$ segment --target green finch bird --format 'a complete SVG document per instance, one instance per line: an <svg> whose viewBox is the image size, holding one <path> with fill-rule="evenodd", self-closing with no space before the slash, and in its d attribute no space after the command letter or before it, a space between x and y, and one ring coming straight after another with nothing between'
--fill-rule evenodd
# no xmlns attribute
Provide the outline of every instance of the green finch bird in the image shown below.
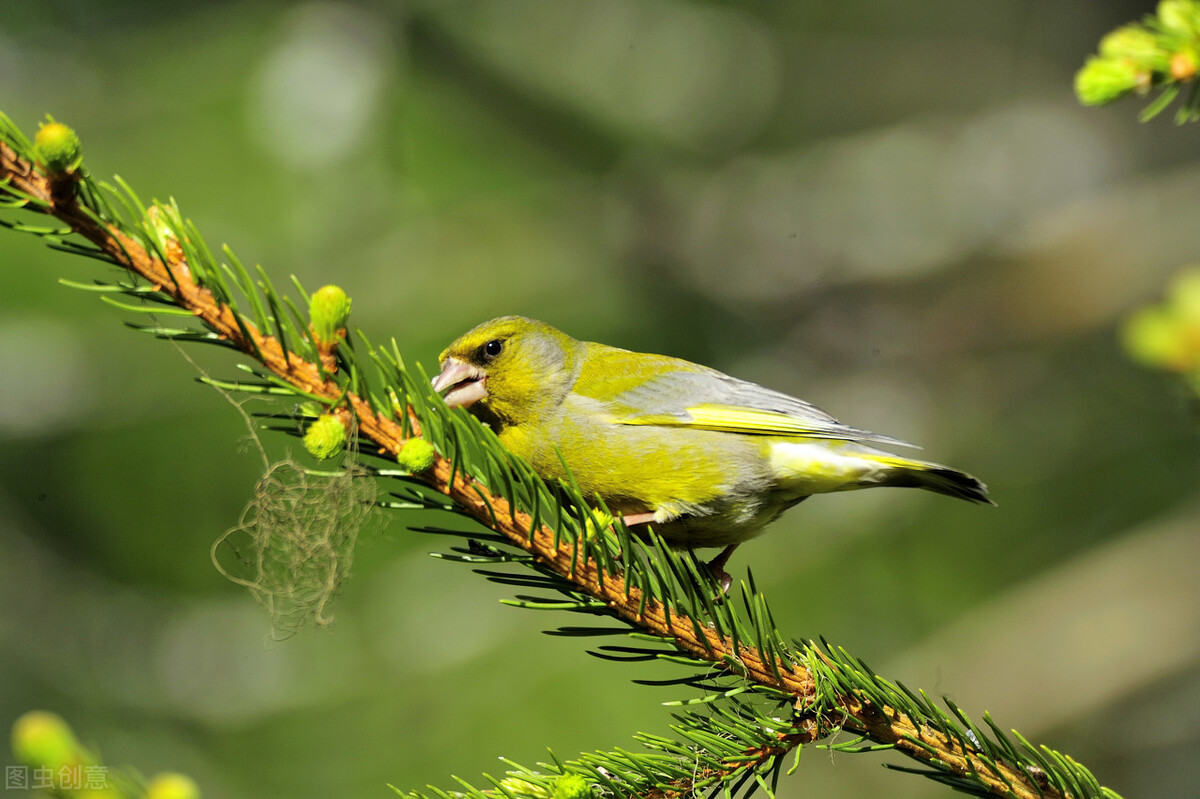
<svg viewBox="0 0 1200 799"><path fill-rule="evenodd" d="M874 448L872 444L910 446L896 439L841 424L829 414L804 401L679 358L633 352L593 342L581 342L544 323L517 315L488 320L459 338L440 354L441 370L432 383L450 407L464 406L490 426L508 450L526 459L546 479L565 478L564 461L585 497L598 496L629 525L648 524L672 545L684 548L725 547L709 568L726 589L730 580L723 567L736 546L757 535L785 510L814 494L879 486L914 487L990 505L985 486L974 477L942 465L902 457Z"/></svg>

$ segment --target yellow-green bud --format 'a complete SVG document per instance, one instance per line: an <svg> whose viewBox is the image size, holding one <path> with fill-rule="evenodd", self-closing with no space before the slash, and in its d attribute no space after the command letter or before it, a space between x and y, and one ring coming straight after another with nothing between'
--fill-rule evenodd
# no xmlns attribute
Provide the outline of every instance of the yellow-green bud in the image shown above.
<svg viewBox="0 0 1200 799"><path fill-rule="evenodd" d="M1075 83L1076 94L1084 105L1101 105L1112 101L1145 83L1145 72L1126 59L1112 59L1092 56L1076 74Z"/></svg>
<svg viewBox="0 0 1200 799"><path fill-rule="evenodd" d="M515 796L530 799L548 799L550 792L541 786L526 780L514 777L502 779L501 784L502 788Z"/></svg>
<svg viewBox="0 0 1200 799"><path fill-rule="evenodd" d="M1125 347L1132 357L1148 365L1192 376L1200 386L1200 266L1193 266L1182 271L1171 281L1165 302L1140 308L1125 321L1122 331Z"/></svg>
<svg viewBox="0 0 1200 799"><path fill-rule="evenodd" d="M1160 307L1154 306L1140 309L1127 319L1122 331L1125 348L1133 358L1149 366L1181 371L1186 369L1187 352L1176 321Z"/></svg>
<svg viewBox="0 0 1200 799"><path fill-rule="evenodd" d="M589 508L590 523L585 527L585 534L588 540L594 540L599 536L610 530L614 522L613 516L600 508Z"/></svg>
<svg viewBox="0 0 1200 799"><path fill-rule="evenodd" d="M407 441L401 449L397 456L398 463L404 470L414 474L422 472L428 469L433 465L436 455L435 449L429 442L422 438L412 438Z"/></svg>
<svg viewBox="0 0 1200 799"><path fill-rule="evenodd" d="M1099 45L1099 56L1108 59L1128 59L1138 68L1161 71L1165 70L1167 65L1167 55L1155 34L1138 24L1129 24L1110 32L1101 39Z"/></svg>
<svg viewBox="0 0 1200 799"><path fill-rule="evenodd" d="M583 776L572 774L567 774L559 777L555 782L552 795L554 799L588 799L592 793L592 787Z"/></svg>
<svg viewBox="0 0 1200 799"><path fill-rule="evenodd" d="M303 440L307 451L319 460L325 460L333 457L341 452L345 445L347 438L347 432L343 423L336 415L326 414L321 416L311 423L305 433Z"/></svg>
<svg viewBox="0 0 1200 799"><path fill-rule="evenodd" d="M146 216L157 239L161 242L175 237L175 232L168 220L170 213L169 209L159 204L155 204L149 206L146 210Z"/></svg>
<svg viewBox="0 0 1200 799"><path fill-rule="evenodd" d="M1162 0L1157 7L1157 15L1164 28L1174 33L1190 37L1200 33L1200 7L1195 0Z"/></svg>
<svg viewBox="0 0 1200 799"><path fill-rule="evenodd" d="M55 771L64 767L76 766L89 759L88 754L81 747L67 722L56 714L45 711L30 711L14 721L12 732L12 747L14 755L18 761L30 767L45 768Z"/></svg>
<svg viewBox="0 0 1200 799"><path fill-rule="evenodd" d="M1179 273L1172 281L1168 293L1170 306L1179 319L1200 333L1200 267L1191 267Z"/></svg>
<svg viewBox="0 0 1200 799"><path fill-rule="evenodd" d="M201 794L198 786L194 780L183 774L172 772L163 772L152 778L147 785L144 799L199 799Z"/></svg>
<svg viewBox="0 0 1200 799"><path fill-rule="evenodd" d="M310 302L310 320L317 344L334 345L341 339L340 333L346 326L351 308L351 302L344 290L335 285L327 285L316 291L312 296Z"/></svg>
<svg viewBox="0 0 1200 799"><path fill-rule="evenodd" d="M76 133L67 125L51 120L41 125L34 139L34 150L37 161L52 175L67 174L75 171L82 162L81 143Z"/></svg>

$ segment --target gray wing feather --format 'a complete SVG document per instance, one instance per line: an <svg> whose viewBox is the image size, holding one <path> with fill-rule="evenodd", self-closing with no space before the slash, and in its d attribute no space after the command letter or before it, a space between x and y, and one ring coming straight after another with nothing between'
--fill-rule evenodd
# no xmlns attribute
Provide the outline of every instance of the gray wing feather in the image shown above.
<svg viewBox="0 0 1200 799"><path fill-rule="evenodd" d="M834 417L815 405L783 393L709 369L692 365L695 371L677 371L655 377L620 394L619 403L652 417L668 417L678 419L682 425L693 419L688 409L700 405L722 405L780 414L802 423L811 430L810 437L879 443L910 447L915 446L895 438L841 424Z"/></svg>

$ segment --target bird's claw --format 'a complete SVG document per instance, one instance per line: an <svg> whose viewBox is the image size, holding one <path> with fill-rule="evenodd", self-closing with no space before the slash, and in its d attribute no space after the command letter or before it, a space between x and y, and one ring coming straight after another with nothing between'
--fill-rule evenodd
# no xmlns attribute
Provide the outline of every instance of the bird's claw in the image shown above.
<svg viewBox="0 0 1200 799"><path fill-rule="evenodd" d="M721 589L720 595L717 599L723 598L728 592L732 583L732 576L723 568L738 545L738 544L731 544L706 565L714 580L718 583Z"/></svg>
<svg viewBox="0 0 1200 799"><path fill-rule="evenodd" d="M732 583L732 576L723 569L718 567L714 568L712 564L709 564L709 569L713 579L720 585L720 594L717 598L720 602L728 592Z"/></svg>

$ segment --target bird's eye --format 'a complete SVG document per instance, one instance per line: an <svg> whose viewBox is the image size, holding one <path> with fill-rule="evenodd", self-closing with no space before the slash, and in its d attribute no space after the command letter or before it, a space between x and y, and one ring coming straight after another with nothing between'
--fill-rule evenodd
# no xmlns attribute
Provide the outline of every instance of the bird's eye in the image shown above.
<svg viewBox="0 0 1200 799"><path fill-rule="evenodd" d="M488 359L492 359L496 357L502 352L503 346L503 342L497 339L489 341L481 347L481 354Z"/></svg>

